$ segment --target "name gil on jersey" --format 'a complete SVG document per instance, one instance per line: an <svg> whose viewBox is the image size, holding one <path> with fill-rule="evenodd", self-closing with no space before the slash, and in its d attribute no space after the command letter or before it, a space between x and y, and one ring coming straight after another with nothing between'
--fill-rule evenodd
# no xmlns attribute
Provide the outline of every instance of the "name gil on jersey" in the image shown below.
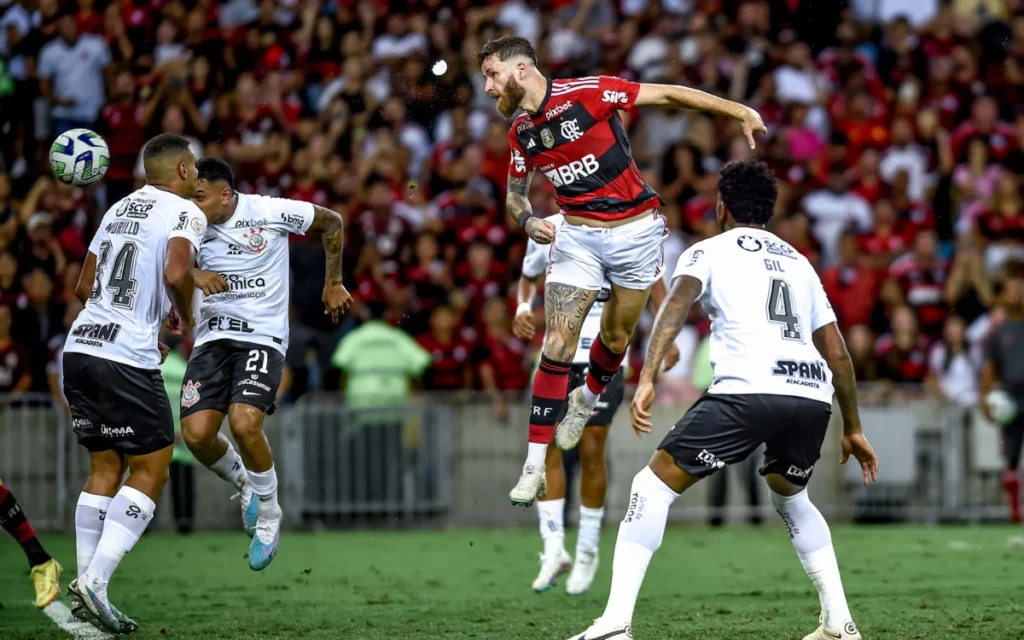
<svg viewBox="0 0 1024 640"><path fill-rule="evenodd" d="M136 221L122 220L109 223L105 228L106 234L133 235L137 235L140 229L140 223Z"/></svg>
<svg viewBox="0 0 1024 640"><path fill-rule="evenodd" d="M787 378L786 383L815 388L820 388L821 384L827 383L827 365L822 362L811 362L779 359L772 371L772 376L783 376Z"/></svg>
<svg viewBox="0 0 1024 640"><path fill-rule="evenodd" d="M103 324L83 324L74 329L72 334L75 338L76 343L103 348L103 343L114 344L118 337L121 330L121 325L116 323L107 323Z"/></svg>

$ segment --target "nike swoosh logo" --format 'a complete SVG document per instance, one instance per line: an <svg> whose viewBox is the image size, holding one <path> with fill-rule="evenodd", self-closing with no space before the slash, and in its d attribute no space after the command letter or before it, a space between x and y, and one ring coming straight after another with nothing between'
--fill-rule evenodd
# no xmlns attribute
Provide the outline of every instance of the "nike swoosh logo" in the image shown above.
<svg viewBox="0 0 1024 640"><path fill-rule="evenodd" d="M259 393L246 391L241 392L243 396L256 396L260 395Z"/></svg>
<svg viewBox="0 0 1024 640"><path fill-rule="evenodd" d="M831 638L835 638L837 640L841 640L842 636L842 633L835 633L835 634L828 630L823 629L823 633L827 636Z"/></svg>

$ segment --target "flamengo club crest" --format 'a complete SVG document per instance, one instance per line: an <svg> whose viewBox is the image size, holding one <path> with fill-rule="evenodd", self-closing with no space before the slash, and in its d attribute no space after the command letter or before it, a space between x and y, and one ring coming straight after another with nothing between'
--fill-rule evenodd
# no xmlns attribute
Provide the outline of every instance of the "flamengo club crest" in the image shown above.
<svg viewBox="0 0 1024 640"><path fill-rule="evenodd" d="M243 234L243 238L247 240L247 248L252 253L261 253L267 246L267 241L263 233L264 229L261 227L259 228L250 228L248 233Z"/></svg>
<svg viewBox="0 0 1024 640"><path fill-rule="evenodd" d="M200 395L198 390L202 383L200 383L190 380L182 386L181 401L182 406L188 408L196 404L200 400Z"/></svg>
<svg viewBox="0 0 1024 640"><path fill-rule="evenodd" d="M545 147L551 149L554 145L554 138L552 133L547 128L543 128L540 133L541 140Z"/></svg>

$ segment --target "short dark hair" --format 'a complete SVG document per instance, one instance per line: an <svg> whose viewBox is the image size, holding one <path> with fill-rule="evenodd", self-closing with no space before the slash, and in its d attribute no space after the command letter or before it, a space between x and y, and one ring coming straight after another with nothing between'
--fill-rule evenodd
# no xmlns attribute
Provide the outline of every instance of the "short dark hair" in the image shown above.
<svg viewBox="0 0 1024 640"><path fill-rule="evenodd" d="M482 66L485 61L496 54L501 62L517 56L523 56L530 60L533 65L537 65L537 54L535 49L528 39L518 36L507 36L490 41L484 45L478 54L478 66Z"/></svg>
<svg viewBox="0 0 1024 640"><path fill-rule="evenodd" d="M188 140L181 136L173 134L160 134L150 140L145 146L143 152L143 159L146 164L164 159L178 156L186 151L190 150L190 144Z"/></svg>
<svg viewBox="0 0 1024 640"><path fill-rule="evenodd" d="M224 181L231 190L235 191L235 182L231 166L223 159L212 157L207 157L197 161L196 165L198 173L198 179L210 182Z"/></svg>
<svg viewBox="0 0 1024 640"><path fill-rule="evenodd" d="M718 189L722 201L735 221L741 224L763 225L768 223L773 216L778 193L778 188L774 175L765 163L755 160L743 160L728 164L720 171Z"/></svg>

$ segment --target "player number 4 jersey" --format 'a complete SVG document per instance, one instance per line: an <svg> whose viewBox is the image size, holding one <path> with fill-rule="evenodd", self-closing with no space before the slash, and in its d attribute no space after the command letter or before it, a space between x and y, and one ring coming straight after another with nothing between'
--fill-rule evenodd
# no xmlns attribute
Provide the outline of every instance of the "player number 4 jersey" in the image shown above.
<svg viewBox="0 0 1024 640"><path fill-rule="evenodd" d="M207 218L192 201L147 185L118 202L106 212L89 247L89 252L97 256L95 279L90 297L70 330L65 346L65 353L81 353L140 368L157 369L161 366L158 345L159 330L172 307L164 278L168 242L173 238L186 238L197 251L207 230Z"/></svg>
<svg viewBox="0 0 1024 640"><path fill-rule="evenodd" d="M814 331L837 320L818 276L808 261L787 243L768 231L751 228L736 228L691 246L680 258L673 277L690 276L702 282L700 302L712 321L710 352L714 375L708 394L771 394L803 397L831 404L833 395L832 373L814 345L812 337Z"/></svg>
<svg viewBox="0 0 1024 640"><path fill-rule="evenodd" d="M216 340L229 339L266 345L285 354L289 335L289 234L305 234L313 222L314 210L312 203L257 195L239 194L235 213L225 223L212 225L199 253L199 269L221 274L229 286L227 292L202 298L196 324L197 346Z"/></svg>

